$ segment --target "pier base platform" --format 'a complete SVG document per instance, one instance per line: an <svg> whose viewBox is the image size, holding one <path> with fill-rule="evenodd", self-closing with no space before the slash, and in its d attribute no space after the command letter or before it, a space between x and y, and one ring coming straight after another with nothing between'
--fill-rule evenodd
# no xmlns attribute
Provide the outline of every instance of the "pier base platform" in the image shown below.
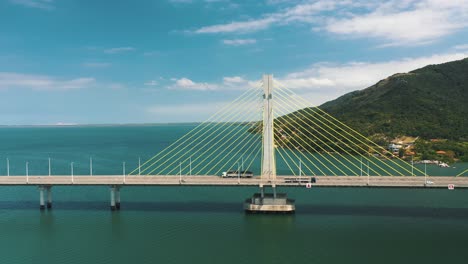
<svg viewBox="0 0 468 264"><path fill-rule="evenodd" d="M255 193L251 198L246 199L244 204L244 208L245 212L250 213L268 213L287 214L291 214L295 212L295 207L294 200L288 199L286 194L282 193L274 194L267 193L263 194L259 193Z"/></svg>

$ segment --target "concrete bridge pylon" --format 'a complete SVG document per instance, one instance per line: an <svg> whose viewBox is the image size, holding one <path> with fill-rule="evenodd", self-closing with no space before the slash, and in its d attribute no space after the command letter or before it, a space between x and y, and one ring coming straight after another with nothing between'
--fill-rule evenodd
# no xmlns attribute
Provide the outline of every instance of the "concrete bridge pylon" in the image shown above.
<svg viewBox="0 0 468 264"><path fill-rule="evenodd" d="M276 189L276 165L275 156L274 133L274 110L273 75L263 75L263 115L262 138L262 153L261 174L260 193L256 193L245 201L244 208L246 212L255 213L293 213L295 210L295 206L293 201L287 198L286 194L283 193L277 194ZM264 191L265 186L271 186L272 190L272 194Z"/></svg>
<svg viewBox="0 0 468 264"><path fill-rule="evenodd" d="M262 167L261 179L274 182L276 179L276 166L275 161L274 138L274 127L273 96L273 79L272 75L263 75L263 117L262 140L262 152L263 150L261 169Z"/></svg>

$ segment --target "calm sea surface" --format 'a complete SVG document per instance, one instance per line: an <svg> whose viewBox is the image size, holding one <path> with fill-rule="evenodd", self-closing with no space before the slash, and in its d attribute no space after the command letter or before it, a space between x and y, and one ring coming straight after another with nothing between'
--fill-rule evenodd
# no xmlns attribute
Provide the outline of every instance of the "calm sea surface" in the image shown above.
<svg viewBox="0 0 468 264"><path fill-rule="evenodd" d="M122 211L109 212L109 189L105 187L53 187L54 210L41 212L38 208L38 189L32 187L0 187L0 263L12 264L35 263L59 264L66 263L242 263L468 263L468 191L459 189L453 190L334 188L306 189L299 188L281 189L296 200L296 214L291 216L277 215L244 215L241 202L257 190L253 188L219 187L126 187L122 189ZM94 174L121 174L123 160L129 169L137 166L138 158L147 159L190 130L194 125L151 126L24 128L0 128L0 175L6 175L6 158L10 158L10 174L25 175L25 161L29 162L30 174L48 174L47 158L52 158L52 174L69 174L72 160L76 174L87 174L89 170L89 156L93 157ZM427 167L430 175L453 175L468 168L468 164L456 164L454 168L443 170L434 166Z"/></svg>

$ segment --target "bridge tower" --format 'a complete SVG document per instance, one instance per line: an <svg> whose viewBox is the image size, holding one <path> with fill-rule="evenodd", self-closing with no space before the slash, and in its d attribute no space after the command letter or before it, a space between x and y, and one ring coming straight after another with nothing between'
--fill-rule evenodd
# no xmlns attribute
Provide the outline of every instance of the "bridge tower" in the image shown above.
<svg viewBox="0 0 468 264"><path fill-rule="evenodd" d="M265 180L273 182L276 180L276 168L274 150L274 127L273 99L272 95L273 85L272 75L263 75L263 92L264 90L263 99L263 128L262 139L263 157L261 166L262 172L261 176L262 180Z"/></svg>
<svg viewBox="0 0 468 264"><path fill-rule="evenodd" d="M295 210L295 206L293 201L287 198L286 194L282 193L277 194L276 189L276 164L275 157L274 134L274 113L273 108L274 104L273 91L273 75L263 75L263 115L262 138L262 155L261 174L260 193L256 193L250 198L245 201L244 208L246 212L259 213L293 213ZM272 193L265 193L264 188L271 185Z"/></svg>

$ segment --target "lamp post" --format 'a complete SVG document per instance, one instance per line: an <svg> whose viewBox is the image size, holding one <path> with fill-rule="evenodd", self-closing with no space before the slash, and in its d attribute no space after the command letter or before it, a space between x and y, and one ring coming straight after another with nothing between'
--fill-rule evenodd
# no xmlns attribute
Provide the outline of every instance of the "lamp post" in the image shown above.
<svg viewBox="0 0 468 264"><path fill-rule="evenodd" d="M125 160L123 163L123 182L124 184L126 180L125 165Z"/></svg>
<svg viewBox="0 0 468 264"><path fill-rule="evenodd" d="M93 164L92 157L90 157L90 176L94 175L93 174L93 165L92 167Z"/></svg>
<svg viewBox="0 0 468 264"><path fill-rule="evenodd" d="M26 182L29 183L29 173L28 162L26 162Z"/></svg>
<svg viewBox="0 0 468 264"><path fill-rule="evenodd" d="M363 176L363 169L362 156L360 159L360 176Z"/></svg>
<svg viewBox="0 0 468 264"><path fill-rule="evenodd" d="M412 154L411 159L411 166L412 164L411 169L411 176L414 176L414 164L413 160L414 156Z"/></svg>
<svg viewBox="0 0 468 264"><path fill-rule="evenodd" d="M180 162L179 165L179 182L181 185L182 181L182 162Z"/></svg>
<svg viewBox="0 0 468 264"><path fill-rule="evenodd" d="M138 174L140 177L141 173L141 159L139 156L138 161Z"/></svg>
<svg viewBox="0 0 468 264"><path fill-rule="evenodd" d="M369 165L369 160L367 160L367 183L369 186L370 180Z"/></svg>
<svg viewBox="0 0 468 264"><path fill-rule="evenodd" d="M74 183L74 168L73 167L74 163L72 161L70 165L71 167L71 175L72 183Z"/></svg>
<svg viewBox="0 0 468 264"><path fill-rule="evenodd" d="M367 174L369 177L369 160L367 160Z"/></svg>
<svg viewBox="0 0 468 264"><path fill-rule="evenodd" d="M49 156L48 161L48 168L49 166L48 171L48 176L51 176L51 159Z"/></svg>
<svg viewBox="0 0 468 264"><path fill-rule="evenodd" d="M302 175L302 161L303 160L299 159L299 177L303 176Z"/></svg>
<svg viewBox="0 0 468 264"><path fill-rule="evenodd" d="M7 163L7 176L10 176L10 169L9 162L9 158L6 159Z"/></svg>
<svg viewBox="0 0 468 264"><path fill-rule="evenodd" d="M424 174L425 177L424 178L424 186L426 186L427 182L427 164L425 161L424 165L425 163L424 172L425 176Z"/></svg>
<svg viewBox="0 0 468 264"><path fill-rule="evenodd" d="M241 160L241 170L244 171L244 160L242 155Z"/></svg>
<svg viewBox="0 0 468 264"><path fill-rule="evenodd" d="M370 183L370 177L368 173L367 178L367 185L371 184Z"/></svg>
<svg viewBox="0 0 468 264"><path fill-rule="evenodd" d="M238 182L240 185L240 167L239 162L237 162L238 168Z"/></svg>

